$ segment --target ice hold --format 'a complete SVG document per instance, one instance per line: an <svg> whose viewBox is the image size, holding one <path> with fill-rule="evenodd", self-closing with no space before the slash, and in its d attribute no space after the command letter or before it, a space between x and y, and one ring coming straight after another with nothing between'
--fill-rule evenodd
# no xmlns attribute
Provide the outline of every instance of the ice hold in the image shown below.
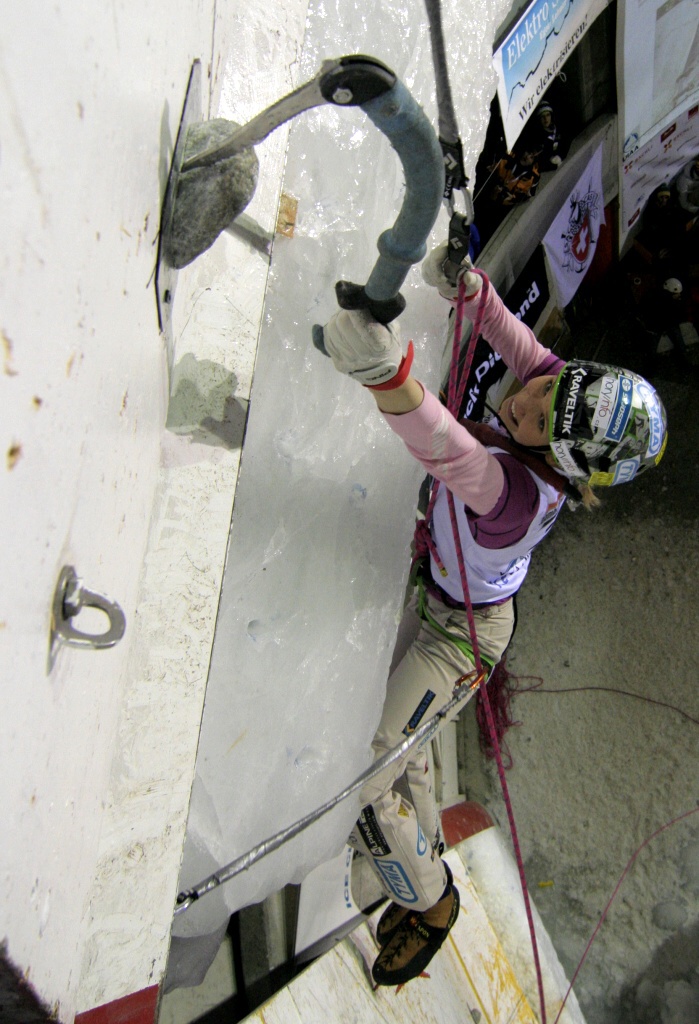
<svg viewBox="0 0 699 1024"><path fill-rule="evenodd" d="M351 55L324 61L316 77L272 105L241 127L222 118L188 127L183 152L176 151L163 220L163 252L169 265L179 270L204 251L247 205L255 191L258 165L252 147L284 123L303 112L326 103L344 107L360 106L393 146L401 161L405 175L406 195L394 227L383 232L378 241L379 257L365 286L337 283L352 294L344 302L338 291L339 303L347 308L367 307L382 323L388 323L403 311L406 300L398 293L411 266L424 257L426 239L437 218L445 182L441 150L433 128L418 103L388 67L371 56Z"/></svg>
<svg viewBox="0 0 699 1024"><path fill-rule="evenodd" d="M171 218L163 239L165 260L175 269L182 269L212 245L220 233L242 213L253 197L257 183L259 164L254 149L248 146L229 157L210 164L183 171L174 168L175 175L171 185ZM187 131L182 162L186 162L222 140L228 138L238 125L232 121L220 118L190 125Z"/></svg>
<svg viewBox="0 0 699 1024"><path fill-rule="evenodd" d="M279 637L273 628L273 624L269 622L265 622L258 619L249 621L247 628L247 634L252 642L262 647L270 643L278 644L281 642Z"/></svg>
<svg viewBox="0 0 699 1024"><path fill-rule="evenodd" d="M355 483L352 487L350 493L350 504L353 506L361 506L367 497L367 488L362 486L360 483Z"/></svg>
<svg viewBox="0 0 699 1024"><path fill-rule="evenodd" d="M654 924L659 928L664 930L675 931L683 927L687 920L688 916L688 911L686 903L682 900L669 900L656 904L652 912L652 919Z"/></svg>
<svg viewBox="0 0 699 1024"><path fill-rule="evenodd" d="M692 894L699 894L699 841L694 841L686 844L682 851L680 862L681 874L683 885L687 887Z"/></svg>

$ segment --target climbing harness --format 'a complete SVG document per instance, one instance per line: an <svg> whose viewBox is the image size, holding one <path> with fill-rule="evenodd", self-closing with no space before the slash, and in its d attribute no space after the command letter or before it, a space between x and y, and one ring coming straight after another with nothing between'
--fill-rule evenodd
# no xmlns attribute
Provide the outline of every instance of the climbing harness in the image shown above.
<svg viewBox="0 0 699 1024"><path fill-rule="evenodd" d="M413 567L416 571L411 570L411 579L414 583L417 594L417 613L420 618L428 623L432 628L454 644L464 657L475 664L475 657L472 645L464 639L441 626L430 611L427 599L428 587L426 580L426 570L423 559L414 563ZM495 666L493 661L482 654L480 659L487 668L489 675Z"/></svg>

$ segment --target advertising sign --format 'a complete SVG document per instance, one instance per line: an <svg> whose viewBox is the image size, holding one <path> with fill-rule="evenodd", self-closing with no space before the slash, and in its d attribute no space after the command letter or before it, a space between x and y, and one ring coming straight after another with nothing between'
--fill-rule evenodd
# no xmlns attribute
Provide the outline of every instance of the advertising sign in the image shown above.
<svg viewBox="0 0 699 1024"><path fill-rule="evenodd" d="M507 147L511 149L528 120L556 75L592 23L607 5L607 0L533 0L522 16L496 51L493 58L498 80L498 94Z"/></svg>
<svg viewBox="0 0 699 1024"><path fill-rule="evenodd" d="M657 135L657 130L684 109L699 101L699 3L695 0L626 0L620 11L620 31L621 45L619 75L619 97L620 139L624 161L647 141L650 134Z"/></svg>
<svg viewBox="0 0 699 1024"><path fill-rule="evenodd" d="M664 125L660 131L624 161L620 185L620 246L621 250L630 231L638 221L651 194L659 185L671 182L685 164L699 152L699 103Z"/></svg>
<svg viewBox="0 0 699 1024"><path fill-rule="evenodd" d="M505 305L512 312L524 323L532 329L534 329L549 299L549 291L543 251L542 246L537 246L515 283L503 299Z"/></svg>

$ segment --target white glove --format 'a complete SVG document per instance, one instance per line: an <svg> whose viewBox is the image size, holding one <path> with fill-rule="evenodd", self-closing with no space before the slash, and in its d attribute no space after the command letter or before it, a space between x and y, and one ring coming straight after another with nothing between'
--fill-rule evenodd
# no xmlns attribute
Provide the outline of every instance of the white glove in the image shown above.
<svg viewBox="0 0 699 1024"><path fill-rule="evenodd" d="M399 327L395 322L385 326L375 321L367 310L346 310L340 309L325 326L323 330L324 346L336 369L367 386L384 385L398 374L404 362Z"/></svg>
<svg viewBox="0 0 699 1024"><path fill-rule="evenodd" d="M422 264L421 270L423 279L429 286L436 287L442 296L448 299L455 299L458 295L458 288L456 284L452 284L445 275L444 268L448 255L448 242L445 241L433 249L425 259ZM471 259L467 255L462 262L459 276L463 275L467 298L475 295L481 287L481 278L471 270L472 266Z"/></svg>

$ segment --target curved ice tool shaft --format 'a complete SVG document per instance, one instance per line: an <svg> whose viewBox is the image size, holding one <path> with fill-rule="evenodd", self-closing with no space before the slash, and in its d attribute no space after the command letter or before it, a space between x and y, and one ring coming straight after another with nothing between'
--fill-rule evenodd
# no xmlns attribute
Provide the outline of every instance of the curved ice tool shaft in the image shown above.
<svg viewBox="0 0 699 1024"><path fill-rule="evenodd" d="M388 323L400 315L406 304L399 291L411 265L424 257L426 249L425 243L438 215L444 188L444 167L440 145L432 127L422 110L402 83L393 76L393 85L389 90L367 101L360 101L359 105L379 129L386 135L401 160L405 177L405 193L400 211L393 227L383 232L378 240L379 257L365 285L361 286L342 281L336 284L338 303L344 308L367 308L378 322ZM325 352L322 328L317 325L313 329L313 343L320 351Z"/></svg>

